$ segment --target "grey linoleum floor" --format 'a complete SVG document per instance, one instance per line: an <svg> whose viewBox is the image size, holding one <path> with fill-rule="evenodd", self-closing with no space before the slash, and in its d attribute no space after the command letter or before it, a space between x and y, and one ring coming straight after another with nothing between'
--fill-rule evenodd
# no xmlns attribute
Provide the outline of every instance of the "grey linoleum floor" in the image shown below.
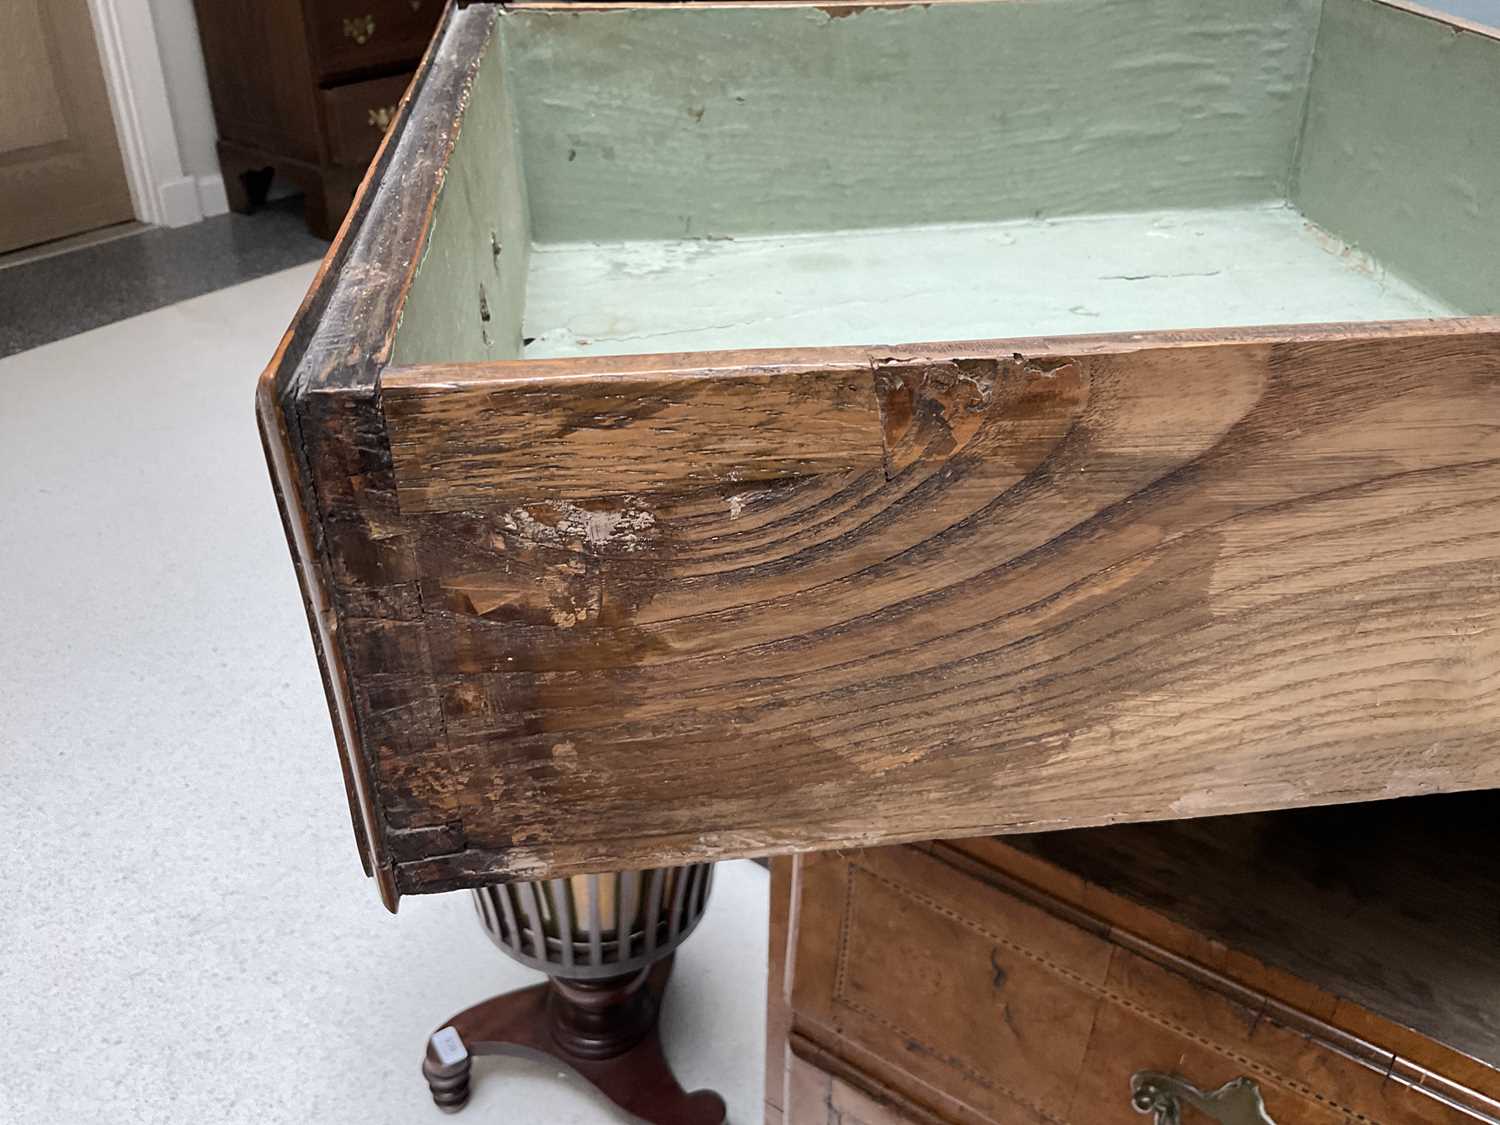
<svg viewBox="0 0 1500 1125"><path fill-rule="evenodd" d="M52 256L37 257L47 246L0 257L0 356L9 355L322 257L328 244L307 232L300 195L273 202L253 215L226 214L177 229L144 227L130 234Z"/></svg>
<svg viewBox="0 0 1500 1125"><path fill-rule="evenodd" d="M252 387L314 273L310 263L0 359L0 901L0 1123L22 1125L430 1123L442 1121L417 1070L425 1035L448 1015L488 995L537 979L486 944L466 895L407 898L398 916L386 915L359 869L313 654L252 419ZM688 1087L715 1086L726 1096L735 1125L760 1120L767 880L760 867L723 864L706 921L681 952L663 1023L668 1053ZM569 1125L622 1120L578 1082L539 1062L480 1060L474 1099L459 1121Z"/></svg>

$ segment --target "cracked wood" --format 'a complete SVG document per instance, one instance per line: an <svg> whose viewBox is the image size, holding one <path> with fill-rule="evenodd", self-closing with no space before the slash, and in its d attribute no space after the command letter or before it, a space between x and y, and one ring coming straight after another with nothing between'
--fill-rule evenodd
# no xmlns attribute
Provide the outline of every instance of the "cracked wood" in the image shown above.
<svg viewBox="0 0 1500 1125"><path fill-rule="evenodd" d="M1493 744L1500 665L1500 338L1451 323L1347 337L1332 331L1203 340L1082 341L1076 355L1044 340L950 354L799 356L719 353L711 371L626 359L540 380L525 365L386 371L381 390L408 566L399 576L420 594L417 619L364 622L355 658L396 689L405 736L381 767L396 815L463 826L466 850L403 863L397 877L407 890L618 864L1286 806L1500 784Z"/></svg>
<svg viewBox="0 0 1500 1125"><path fill-rule="evenodd" d="M1500 785L1500 631L1500 320L1482 319L938 344L393 367L396 335L433 230L460 129L500 16L492 5L451 9L319 279L261 384L258 410L339 738L361 850L386 899L500 880L865 843L1238 811ZM483 231L479 260L494 273L493 240Z"/></svg>

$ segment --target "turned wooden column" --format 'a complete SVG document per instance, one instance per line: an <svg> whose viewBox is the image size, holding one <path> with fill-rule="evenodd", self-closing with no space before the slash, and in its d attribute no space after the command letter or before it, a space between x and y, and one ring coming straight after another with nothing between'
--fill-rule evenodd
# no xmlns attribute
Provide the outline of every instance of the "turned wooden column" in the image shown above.
<svg viewBox="0 0 1500 1125"><path fill-rule="evenodd" d="M726 1107L713 1091L684 1092L670 1071L658 1038L658 1017L675 950L701 920L712 883L711 863L602 876L595 875L485 887L472 892L481 923L492 940L511 957L548 974L547 982L490 999L453 1017L430 1036L422 1068L437 1106L454 1113L468 1101L474 1056L512 1054L550 1057L569 1066L627 1112L654 1125L723 1125Z"/></svg>

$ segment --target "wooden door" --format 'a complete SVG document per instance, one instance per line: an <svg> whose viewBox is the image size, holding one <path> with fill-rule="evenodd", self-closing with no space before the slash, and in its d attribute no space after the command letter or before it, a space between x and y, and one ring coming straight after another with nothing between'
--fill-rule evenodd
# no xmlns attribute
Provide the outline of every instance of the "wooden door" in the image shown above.
<svg viewBox="0 0 1500 1125"><path fill-rule="evenodd" d="M129 219L133 212L87 0L0 0L0 253Z"/></svg>

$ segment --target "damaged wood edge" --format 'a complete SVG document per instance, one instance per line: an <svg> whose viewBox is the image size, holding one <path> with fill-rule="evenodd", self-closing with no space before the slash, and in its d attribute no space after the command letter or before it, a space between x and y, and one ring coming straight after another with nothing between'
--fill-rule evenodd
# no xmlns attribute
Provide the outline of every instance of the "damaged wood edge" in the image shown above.
<svg viewBox="0 0 1500 1125"><path fill-rule="evenodd" d="M414 116L439 112L450 92L429 93L435 70L448 76L473 66L482 55L472 29L479 28L478 43L487 42L495 17L488 11L460 17L451 8L445 15L381 145L308 292L257 387L257 418L283 523L308 618L341 761L360 858L366 874L375 878L383 904L394 913L399 901L390 839L374 795L374 770L362 740L332 594L332 578L322 560L320 510L303 428L309 392L331 386L347 390L361 388L373 406L382 349L388 350L396 319L360 309L361 299L373 289L363 282L382 261L407 265L414 259L418 234L398 223L406 195L392 202L376 189L393 167L415 161L411 149L432 144L424 121L412 126ZM429 161L427 190L430 204L438 186L437 161ZM470 34L453 37L454 24L463 20ZM457 55L458 66L444 58Z"/></svg>
<svg viewBox="0 0 1500 1125"><path fill-rule="evenodd" d="M314 647L329 706L357 843L366 875L376 878L383 904L395 913L399 899L393 866L383 860L383 828L373 794L373 769L363 750L354 716L346 662L337 637L337 620L329 593L329 584L312 541L314 532L303 498L306 490L301 468L293 464L291 441L284 414L275 399L272 380L262 379L257 410L264 449L314 643Z"/></svg>
<svg viewBox="0 0 1500 1125"><path fill-rule="evenodd" d="M1000 816L996 819L974 819L972 815L951 817L939 825L916 830L844 832L810 841L794 829L779 828L759 831L653 833L622 838L573 839L562 843L530 842L496 847L468 843L458 851L395 862L394 879L400 894L446 893L506 882L715 861L725 858L749 859L854 851L903 845L952 848L957 840L1112 826L1121 822L1119 816L1103 812L1068 816ZM1430 794L1432 790L1417 782L1395 786L1383 783L1331 792L1320 797L1320 804L1332 806ZM1266 812L1266 805L1249 796L1226 802L1213 816ZM1443 792L1479 791L1494 787L1488 778L1472 778Z"/></svg>
<svg viewBox="0 0 1500 1125"><path fill-rule="evenodd" d="M963 341L870 348L777 349L388 367L379 376L379 406L391 448L398 506L403 516L432 512L480 511L496 505L679 493L723 483L745 484L881 468L889 478L896 466L892 451L912 423L910 406L951 397L947 384L971 384L980 401L1013 375L1023 381L1078 377L1087 360L1147 352L1203 352L1206 361L1221 347L1462 337L1500 332L1500 316L1321 325ZM734 418L750 441L724 431L722 448L707 443L695 458L686 455L669 430L638 429L643 443L660 442L660 457L641 456L604 478L596 461L573 459L579 437L594 428L586 414L569 413L570 403L594 397L623 405L675 395L682 417ZM844 420L814 440L786 421L790 404L808 396L800 410L817 412L816 387L836 397ZM517 442L536 445L550 469L544 481L523 464ZM863 408L837 385L853 389L858 375L867 378L870 397ZM620 429L620 419L612 415L604 429Z"/></svg>
<svg viewBox="0 0 1500 1125"><path fill-rule="evenodd" d="M570 370L571 364L534 369L522 363L496 381L466 380L458 367L389 368L381 376L381 405L392 448L398 498L402 516L550 502L679 493L708 487L824 475L878 467L884 454L868 357L857 351L805 353L814 362L740 362L736 353L648 357L610 365L612 371ZM630 417L638 407L666 402L673 418L700 420L706 426L698 446L685 446L680 425ZM589 434L626 430L635 437L607 472L611 446L591 444ZM536 457L550 467L533 472Z"/></svg>

